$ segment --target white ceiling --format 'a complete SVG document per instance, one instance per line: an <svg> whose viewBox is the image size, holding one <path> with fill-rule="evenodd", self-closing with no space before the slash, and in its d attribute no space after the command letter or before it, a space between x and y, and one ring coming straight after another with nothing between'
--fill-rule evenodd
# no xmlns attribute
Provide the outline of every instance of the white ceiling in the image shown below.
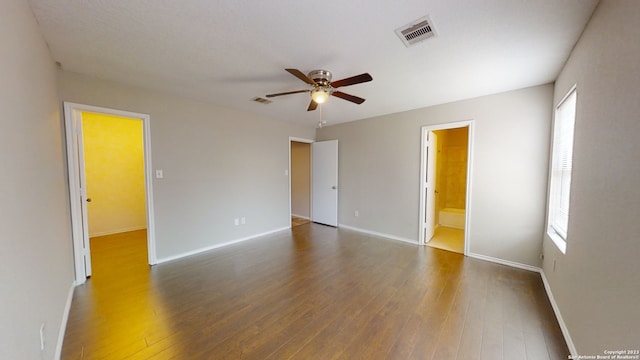
<svg viewBox="0 0 640 360"><path fill-rule="evenodd" d="M298 0L257 1L247 0L162 0L112 1L29 0L53 56L65 70L170 93L260 114L271 118L313 125L321 118L331 124L366 118L552 82L556 77L596 6L598 0L349 0L302 1ZM309 94L297 94L274 98L272 104L264 105L251 101L255 96L308 88L303 82L286 72L284 68L296 68L305 73L316 68L332 71L335 80L367 72L372 75L373 81L339 89L344 92L368 99L361 106L333 97L317 111L307 112ZM405 47L393 30L425 15L429 15L439 36L409 48Z"/></svg>

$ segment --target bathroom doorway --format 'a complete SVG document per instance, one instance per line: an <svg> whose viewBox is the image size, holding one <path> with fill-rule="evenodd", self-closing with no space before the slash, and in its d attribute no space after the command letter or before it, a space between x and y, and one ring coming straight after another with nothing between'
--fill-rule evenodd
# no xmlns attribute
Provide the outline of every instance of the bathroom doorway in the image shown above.
<svg viewBox="0 0 640 360"><path fill-rule="evenodd" d="M421 183L421 217L420 242L433 247L462 254L466 253L467 238L466 233L468 221L469 185L471 162L471 122L464 122L423 128L423 135Z"/></svg>

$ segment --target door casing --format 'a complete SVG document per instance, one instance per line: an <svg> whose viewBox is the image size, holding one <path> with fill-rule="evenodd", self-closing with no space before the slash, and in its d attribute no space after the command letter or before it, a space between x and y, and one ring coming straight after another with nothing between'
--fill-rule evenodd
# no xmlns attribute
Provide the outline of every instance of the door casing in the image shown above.
<svg viewBox="0 0 640 360"><path fill-rule="evenodd" d="M292 200L293 202L292 193L292 185L291 180L292 180L291 176L292 172L292 155L291 150L292 146L292 142L311 144L315 141L314 140L294 137L289 137L289 168L287 173L289 181L289 217L293 216L292 209ZM312 190L313 185L312 183L313 179L310 177L309 191L310 205L312 201ZM311 204L309 210L311 213ZM308 161L311 162L311 157ZM311 216L308 217L311 218Z"/></svg>
<svg viewBox="0 0 640 360"><path fill-rule="evenodd" d="M467 169L466 188L465 218L464 241L464 254L468 255L470 246L470 236L471 224L470 217L472 201L472 182L473 156L474 120L463 121L434 125L425 126L421 127L421 145L420 149L421 153L420 174L420 199L419 222L419 244L424 245L430 240L425 238L425 231L423 219L425 219L426 208L425 197L425 182L427 171L427 161L426 154L424 150L427 144L426 140L427 134L431 131L453 129L457 128L468 127Z"/></svg>
<svg viewBox="0 0 640 360"><path fill-rule="evenodd" d="M150 115L74 103L64 101L64 118L65 124L70 203L75 273L75 285L83 284L90 273L85 266L87 260L90 267L90 260L88 231L86 221L86 207L84 203L86 199L86 190L84 186L84 159L81 128L82 112L93 112L142 120L143 128L144 163L146 203L148 260L150 265L156 265L155 228L153 210L152 174L151 157L150 128Z"/></svg>

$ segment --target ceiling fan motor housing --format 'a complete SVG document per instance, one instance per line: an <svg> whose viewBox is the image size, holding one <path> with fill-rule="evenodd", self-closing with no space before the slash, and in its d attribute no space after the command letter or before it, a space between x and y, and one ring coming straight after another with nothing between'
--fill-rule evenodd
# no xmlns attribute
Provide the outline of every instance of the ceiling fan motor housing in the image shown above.
<svg viewBox="0 0 640 360"><path fill-rule="evenodd" d="M309 72L307 76L315 82L321 87L326 87L330 86L331 81L332 77L332 73L328 71L324 70L314 70L310 72Z"/></svg>

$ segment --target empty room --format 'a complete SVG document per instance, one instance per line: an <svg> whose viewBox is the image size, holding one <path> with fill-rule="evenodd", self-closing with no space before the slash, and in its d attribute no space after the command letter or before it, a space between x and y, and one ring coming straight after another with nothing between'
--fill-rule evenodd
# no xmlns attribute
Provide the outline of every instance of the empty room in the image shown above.
<svg viewBox="0 0 640 360"><path fill-rule="evenodd" d="M0 359L640 359L640 220L640 141L640 2L632 0L539 0L365 2L235 1L128 2L41 0L1 0L0 5L0 99L1 119L0 234Z"/></svg>

